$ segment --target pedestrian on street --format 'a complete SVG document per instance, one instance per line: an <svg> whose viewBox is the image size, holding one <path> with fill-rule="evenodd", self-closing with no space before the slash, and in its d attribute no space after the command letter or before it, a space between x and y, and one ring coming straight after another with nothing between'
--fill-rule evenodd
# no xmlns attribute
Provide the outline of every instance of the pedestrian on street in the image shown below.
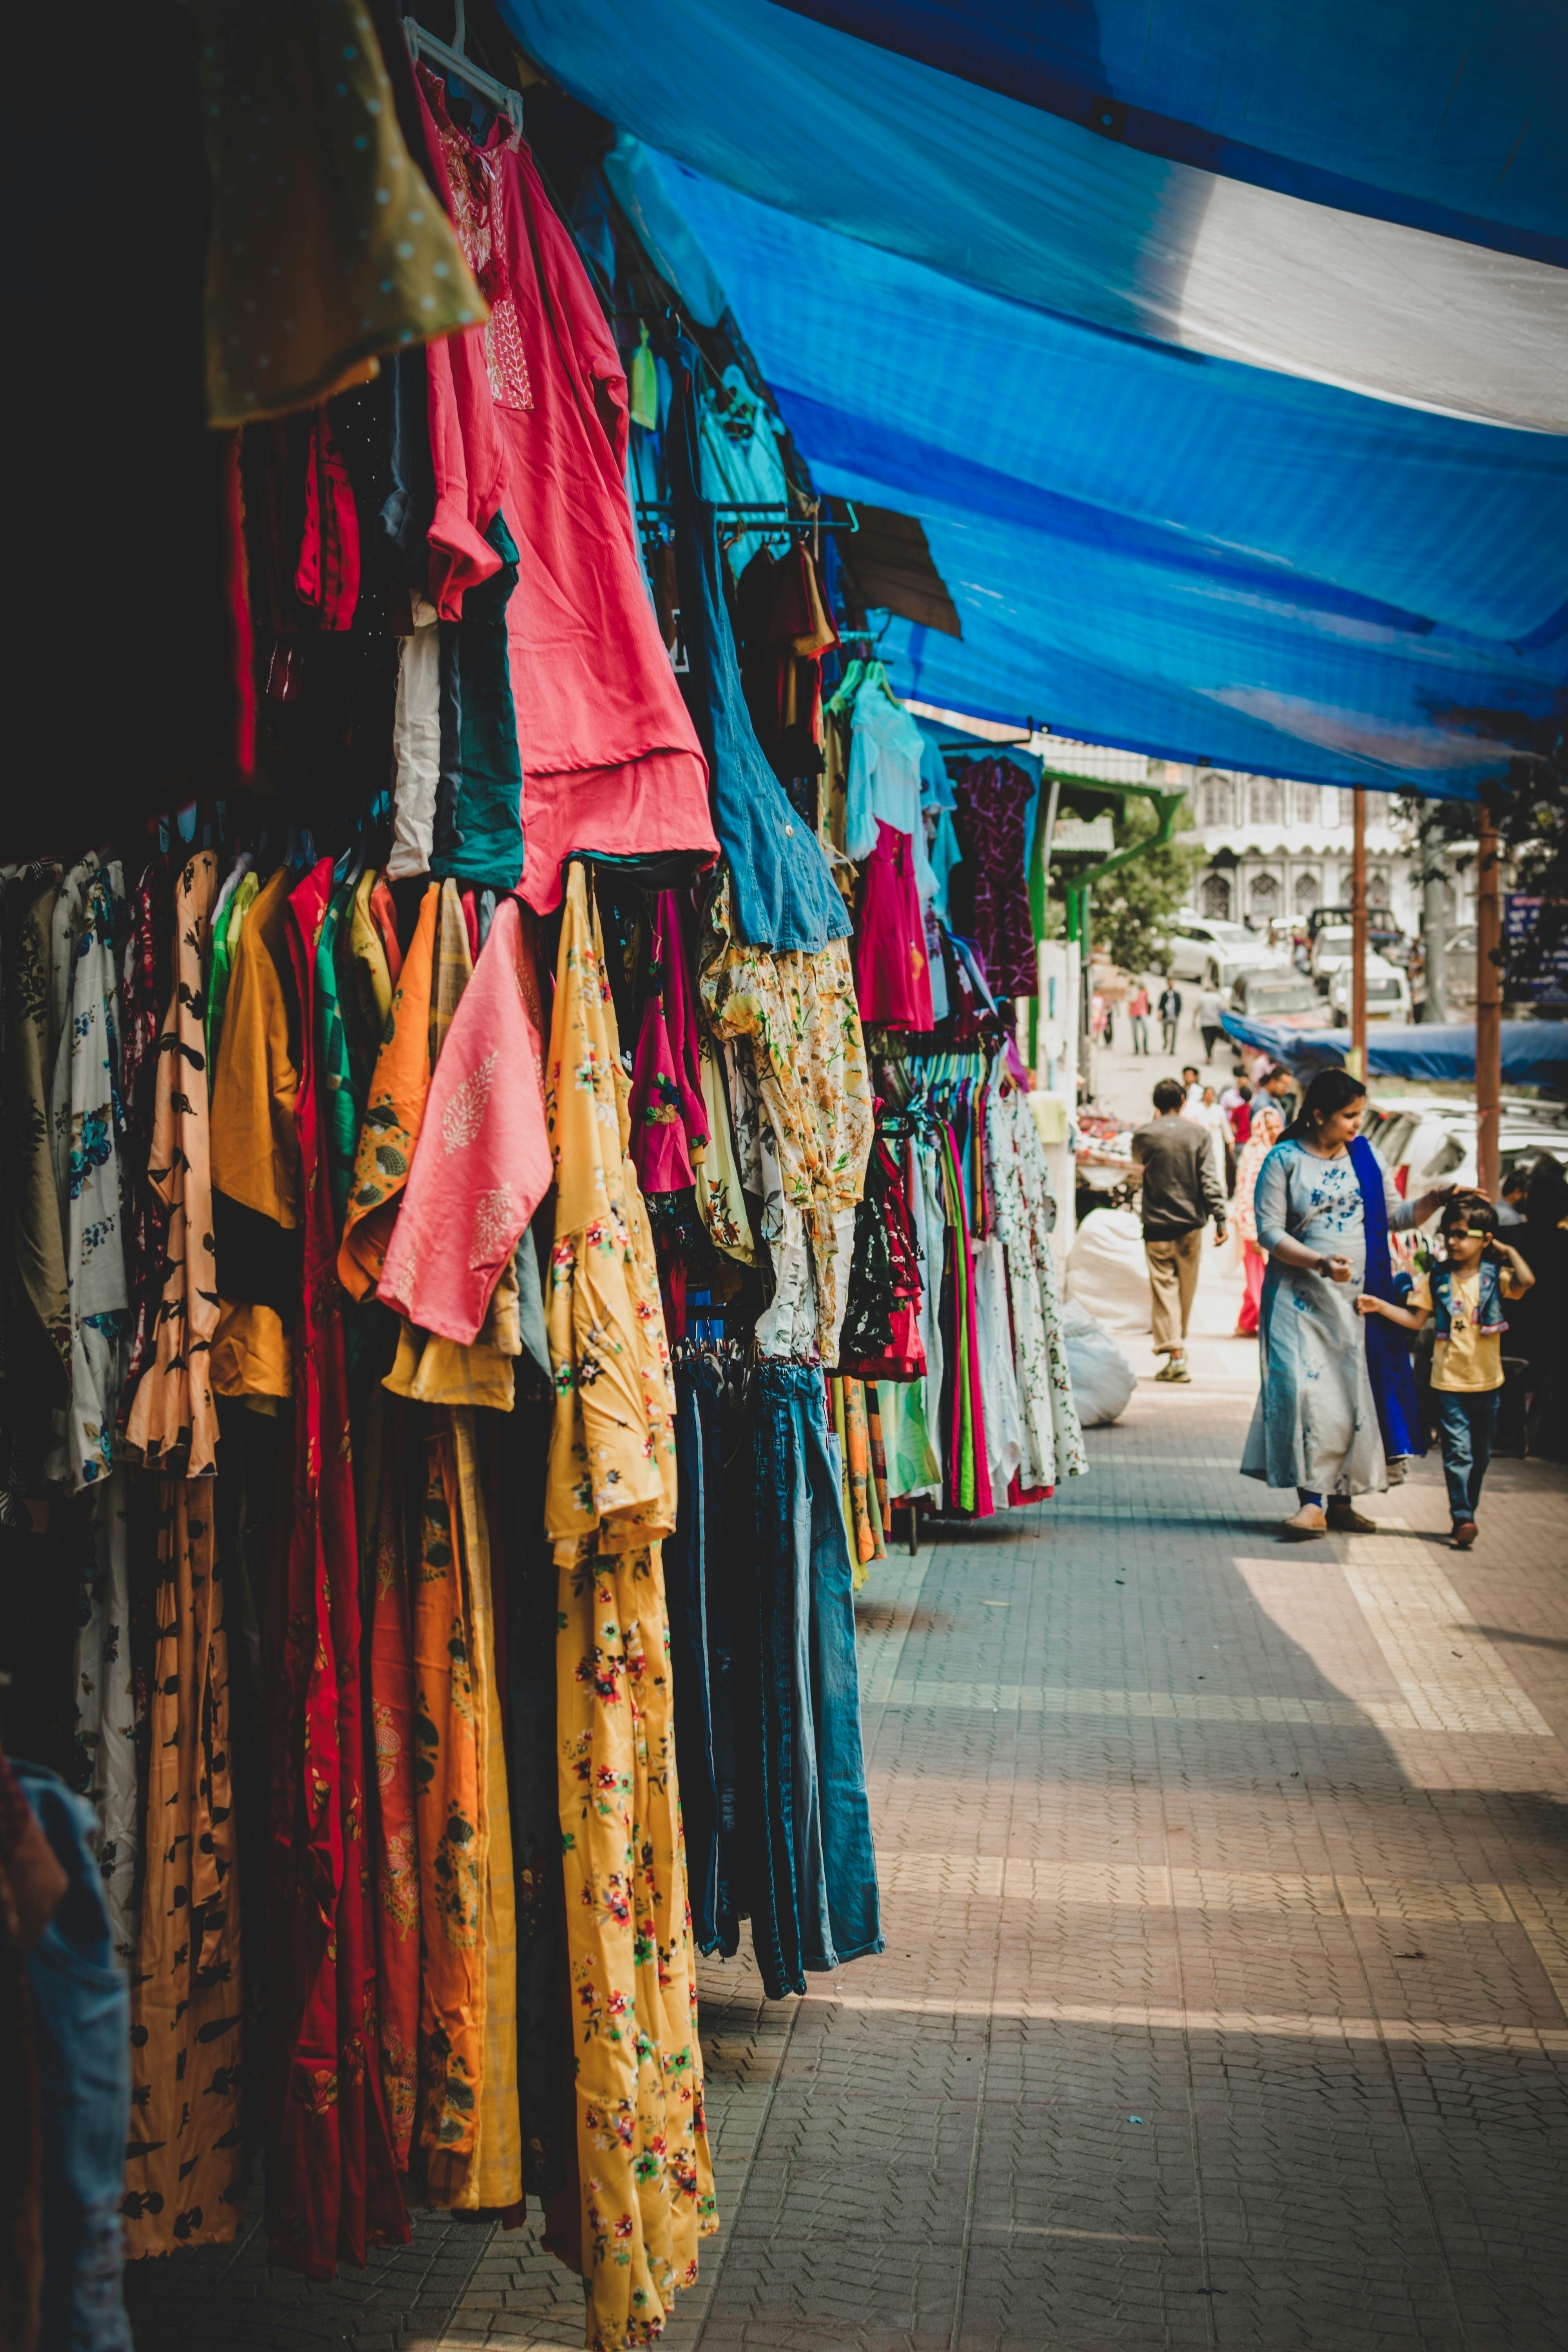
<svg viewBox="0 0 1568 2352"><path fill-rule="evenodd" d="M1499 1229L1522 1225L1524 1222L1524 1204L1528 1193L1531 1171L1529 1162L1519 1161L1504 1175L1499 1191L1497 1205Z"/></svg>
<svg viewBox="0 0 1568 2352"><path fill-rule="evenodd" d="M1255 1116L1259 1100L1265 1098L1273 1102L1288 1126L1291 1120L1296 1087L1294 1078L1285 1066L1275 1064L1266 1068L1258 1083L1258 1091L1254 1100Z"/></svg>
<svg viewBox="0 0 1568 2352"><path fill-rule="evenodd" d="M1213 1060L1216 1045L1225 1033L1223 1028L1224 1003L1217 990L1211 986L1205 989L1197 1000L1195 1017L1203 1040L1205 1063Z"/></svg>
<svg viewBox="0 0 1568 2352"><path fill-rule="evenodd" d="M1358 1297L1355 1305L1363 1317L1376 1316L1414 1334L1436 1318L1432 1385L1456 1549L1468 1549L1476 1540L1479 1491L1489 1465L1504 1375L1501 1362L1502 1303L1521 1298L1535 1278L1518 1251L1497 1240L1497 1210L1479 1194L1457 1196L1444 1212L1440 1229L1445 1259L1415 1284L1406 1308L1370 1295Z"/></svg>
<svg viewBox="0 0 1568 2352"><path fill-rule="evenodd" d="M1128 1007L1132 1037L1133 1055L1149 1055L1148 1027L1150 1000L1146 986L1140 981L1130 1000Z"/></svg>
<svg viewBox="0 0 1568 2352"><path fill-rule="evenodd" d="M1253 1091L1250 1082L1244 1077L1221 1092L1220 1102L1229 1119L1234 1142L1238 1151L1249 1139L1251 1124L1251 1105Z"/></svg>
<svg viewBox="0 0 1568 2352"><path fill-rule="evenodd" d="M1201 1087L1198 1104L1185 1114L1205 1128L1213 1139L1216 1163L1227 1198L1234 1188L1236 1159L1229 1120L1211 1084Z"/></svg>
<svg viewBox="0 0 1568 2352"><path fill-rule="evenodd" d="M1259 1313L1261 1388L1240 1464L1241 1473L1276 1489L1295 1487L1300 1508L1281 1528L1289 1538L1310 1538L1329 1531L1373 1532L1376 1523L1353 1509L1354 1494L1387 1489L1387 1461L1423 1450L1408 1351L1379 1318L1364 1320L1354 1304L1360 1293L1394 1299L1387 1234L1420 1225L1451 1195L1452 1186L1405 1202L1359 1130L1366 1105L1365 1087L1342 1067L1319 1072L1307 1089L1300 1112L1265 1160L1254 1187L1258 1243L1267 1258Z"/></svg>
<svg viewBox="0 0 1568 2352"><path fill-rule="evenodd" d="M1141 1213L1152 1296L1152 1346L1166 1360L1155 1377L1160 1382L1188 1383L1185 1341L1198 1277L1203 1227L1212 1218L1217 1244L1226 1240L1226 1212L1209 1132L1184 1115L1184 1090L1176 1079L1159 1080L1153 1090L1154 1118L1131 1137L1131 1156L1141 1181Z"/></svg>
<svg viewBox="0 0 1568 2352"><path fill-rule="evenodd" d="M1195 1118L1202 1100L1203 1088L1197 1066L1187 1065L1182 1066L1181 1078L1184 1093L1184 1116L1191 1118Z"/></svg>
<svg viewBox="0 0 1568 2352"><path fill-rule="evenodd" d="M1242 1150L1237 1169L1233 1204L1236 1224L1243 1244L1245 1292L1236 1334L1247 1339L1258 1335L1260 1301L1267 1260L1258 1242L1255 1205L1255 1186L1265 1160L1282 1132L1283 1119L1275 1104L1266 1101Z"/></svg>
<svg viewBox="0 0 1568 2352"><path fill-rule="evenodd" d="M1173 975L1167 974L1164 986L1158 1002L1158 1011L1162 1024L1163 1050L1170 1054L1175 1050L1178 1025L1183 1005L1183 994L1175 988Z"/></svg>
<svg viewBox="0 0 1568 2352"><path fill-rule="evenodd" d="M1559 1160L1543 1153L1531 1168L1522 1226L1509 1228L1509 1244L1518 1251L1535 1276L1535 1286L1512 1318L1508 1355L1524 1360L1523 1389L1528 1401L1505 1393L1500 1415L1500 1433L1495 1451L1523 1453L1527 1433L1530 1453L1547 1460L1568 1460L1568 1175Z"/></svg>

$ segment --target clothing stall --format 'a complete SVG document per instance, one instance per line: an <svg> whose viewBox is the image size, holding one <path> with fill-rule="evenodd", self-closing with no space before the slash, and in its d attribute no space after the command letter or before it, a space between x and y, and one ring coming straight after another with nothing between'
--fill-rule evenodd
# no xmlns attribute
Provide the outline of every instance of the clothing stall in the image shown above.
<svg viewBox="0 0 1568 2352"><path fill-rule="evenodd" d="M417 2205L542 2221L546 2244L584 2278L590 2347L651 2341L719 2222L704 2120L695 1959L751 1948L769 1998L883 1948L856 1675L854 1593L905 1511L963 1519L1040 1502L1085 1465L1057 1308L1051 1185L1015 1035L1034 967L1025 877L1026 775L1008 760L951 755L892 695L853 575L854 520L818 500L742 348L685 317L548 86L520 97L358 0L278 18L195 9L199 46L165 28L170 73L205 140L205 471L192 471L218 583L203 739L18 812L0 893L5 1132L0 1340L0 2063L15 2157L0 2172L0 2332L10 2345L128 2345L121 2267L227 2240L263 2199L270 2259L317 2280L406 2237Z"/></svg>

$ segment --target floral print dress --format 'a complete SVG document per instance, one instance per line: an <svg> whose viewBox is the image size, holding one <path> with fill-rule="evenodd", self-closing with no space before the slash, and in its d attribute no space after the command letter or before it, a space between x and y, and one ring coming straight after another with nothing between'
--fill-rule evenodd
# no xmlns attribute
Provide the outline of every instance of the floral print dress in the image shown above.
<svg viewBox="0 0 1568 2352"><path fill-rule="evenodd" d="M1024 1446L1017 1475L1023 1490L1054 1487L1063 1476L1082 1475L1088 1466L1061 1331L1055 1265L1050 1238L1055 1218L1048 1166L1027 1097L1015 1087L997 1083L989 1091L984 1121L985 1160L996 1231L1005 1245L1017 1390L1022 1411Z"/></svg>
<svg viewBox="0 0 1568 2352"><path fill-rule="evenodd" d="M671 1666L659 1538L672 1528L676 1498L672 1385L647 1215L630 1164L627 1097L598 928L580 863L568 873L546 1076L546 1109L558 1185L546 1322L557 1394L545 1504L558 1569L557 1750L573 2015L581 2237L590 2352L617 2352L658 2336L677 2290L696 2279L698 2239L717 2227L704 2118L689 1914L673 1736Z"/></svg>
<svg viewBox="0 0 1568 2352"><path fill-rule="evenodd" d="M815 952L756 949L741 940L733 923L727 875L710 900L700 982L701 997L716 1037L749 1042L754 1056L756 1082L776 1164L779 1194L767 1234L782 1293L792 1257L807 1253L815 1301L808 1321L823 1363L835 1364L847 1298L847 1276L855 1209L861 1196L873 1137L873 1102L847 942L839 940ZM770 1314L781 1327L779 1343L770 1345L767 1321L759 1327L758 1346L764 1353L805 1354L805 1318L779 1316L777 1297Z"/></svg>

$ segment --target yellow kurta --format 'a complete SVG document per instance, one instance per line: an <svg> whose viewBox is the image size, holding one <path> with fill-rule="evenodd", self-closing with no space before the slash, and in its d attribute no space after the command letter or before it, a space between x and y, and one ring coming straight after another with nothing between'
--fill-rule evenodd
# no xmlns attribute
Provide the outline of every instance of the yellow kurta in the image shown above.
<svg viewBox="0 0 1568 2352"><path fill-rule="evenodd" d="M546 1108L557 1174L556 1218L546 1317L556 1395L545 1516L561 1574L557 1650L559 1780L575 2049L576 2126L590 2348L602 2352L646 2343L662 2327L676 2289L695 2280L698 2238L718 2227L704 2120L692 1951L673 1738L670 1670L660 1542L675 1520L673 1394L650 1228L628 1156L627 1103L596 915L591 914L582 866L568 874L546 1078Z"/></svg>
<svg viewBox="0 0 1568 2352"><path fill-rule="evenodd" d="M299 1156L294 1120L299 1081L299 1043L291 1034L288 899L295 877L284 866L270 876L250 907L235 949L212 1087L210 1171L212 1187L288 1234L300 1226ZM280 1398L292 1394L290 1338L273 1306L227 1298L221 1300L212 1349L212 1386L220 1396Z"/></svg>

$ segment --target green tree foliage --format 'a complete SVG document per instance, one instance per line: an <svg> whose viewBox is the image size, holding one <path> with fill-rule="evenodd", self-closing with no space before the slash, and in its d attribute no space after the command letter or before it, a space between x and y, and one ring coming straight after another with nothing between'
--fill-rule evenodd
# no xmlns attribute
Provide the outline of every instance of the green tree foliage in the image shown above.
<svg viewBox="0 0 1568 2352"><path fill-rule="evenodd" d="M1195 875L1205 862L1203 848L1176 840L1160 848L1149 850L1113 870L1093 887L1089 916L1093 950L1130 973L1163 971L1169 949L1171 921L1188 899ZM1112 814L1117 851L1152 838L1159 826L1152 803L1141 798L1127 798ZM1052 876L1052 928L1060 930L1062 884L1071 874L1058 873Z"/></svg>

